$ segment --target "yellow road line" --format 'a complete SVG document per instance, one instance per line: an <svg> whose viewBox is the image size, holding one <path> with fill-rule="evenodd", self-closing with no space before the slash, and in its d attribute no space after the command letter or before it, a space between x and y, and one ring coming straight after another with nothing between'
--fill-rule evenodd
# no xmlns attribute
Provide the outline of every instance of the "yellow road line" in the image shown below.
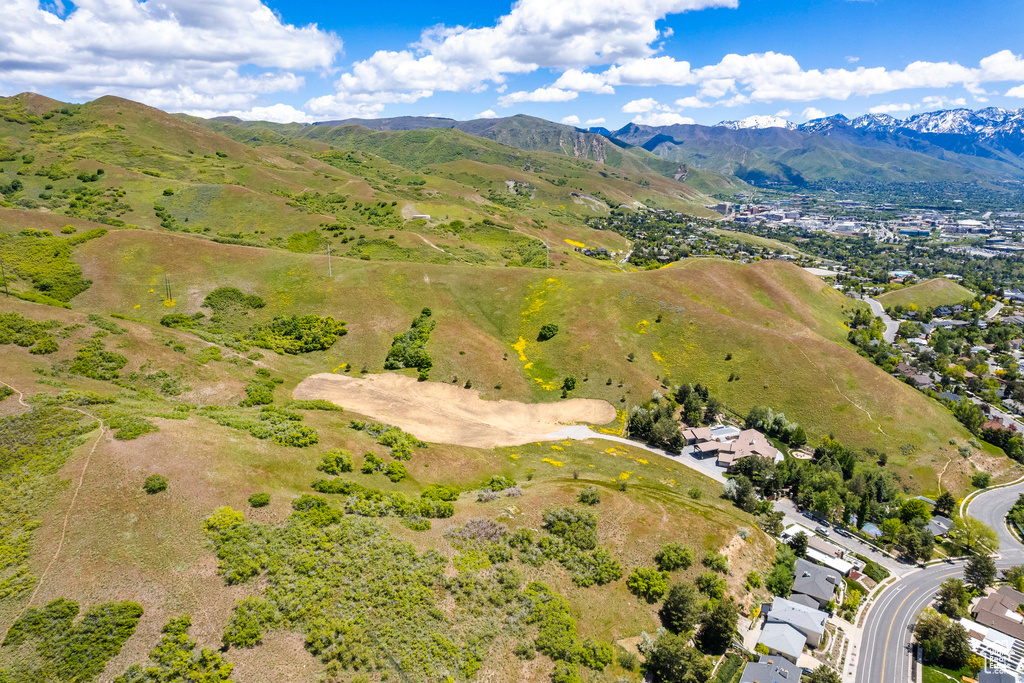
<svg viewBox="0 0 1024 683"><path fill-rule="evenodd" d="M892 628L895 622L895 617L889 627L883 651L883 666L882 670L883 678L885 675L888 649ZM910 597L920 589L916 588L908 593L897 609L897 613L901 610L903 606Z"/></svg>

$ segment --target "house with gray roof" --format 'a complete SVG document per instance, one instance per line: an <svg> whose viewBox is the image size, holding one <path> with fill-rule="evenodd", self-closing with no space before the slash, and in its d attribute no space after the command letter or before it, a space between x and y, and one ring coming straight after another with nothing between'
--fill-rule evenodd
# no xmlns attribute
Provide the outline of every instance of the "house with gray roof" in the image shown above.
<svg viewBox="0 0 1024 683"><path fill-rule="evenodd" d="M824 612L784 598L776 597L772 603L763 606L762 612L766 615L764 628L758 642L766 646L771 654L778 654L795 663L799 657L805 645L815 647L820 643L825 631L825 625L828 615Z"/></svg>
<svg viewBox="0 0 1024 683"><path fill-rule="evenodd" d="M782 623L767 623L757 643L766 647L770 655L783 657L795 664L802 653L806 640L804 634L790 625Z"/></svg>
<svg viewBox="0 0 1024 683"><path fill-rule="evenodd" d="M950 530L953 524L952 520L942 515L934 515L926 526L926 528L933 536L938 537L946 536Z"/></svg>
<svg viewBox="0 0 1024 683"><path fill-rule="evenodd" d="M795 564L795 579L792 589L792 593L809 597L816 601L814 608L819 609L824 608L833 598L837 587L842 580L842 576L835 570L811 563L799 557ZM808 606L806 601L801 600L804 606Z"/></svg>
<svg viewBox="0 0 1024 683"><path fill-rule="evenodd" d="M796 665L783 657L760 655L757 662L747 663L741 676L739 683L798 683L801 676L801 671Z"/></svg>

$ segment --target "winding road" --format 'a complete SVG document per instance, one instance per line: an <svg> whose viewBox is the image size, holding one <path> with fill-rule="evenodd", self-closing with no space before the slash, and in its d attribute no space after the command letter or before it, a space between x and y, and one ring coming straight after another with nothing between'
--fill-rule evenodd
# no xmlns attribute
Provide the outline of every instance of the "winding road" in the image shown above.
<svg viewBox="0 0 1024 683"><path fill-rule="evenodd" d="M881 303L874 298L866 296L862 299L868 303L874 315L881 318L885 326L883 333L883 340L892 345L899 328L899 322L894 320L887 315Z"/></svg>
<svg viewBox="0 0 1024 683"><path fill-rule="evenodd" d="M917 613L932 600L942 582L949 578L962 575L964 561L938 564L906 575L884 591L875 601L867 617L860 652L860 660L856 677L857 683L902 683L911 681L911 642ZM1024 493L1024 481L1008 487L994 489L973 499L968 506L967 513L995 529L999 537L1000 549L996 565L1001 568L1024 564L1024 547L1010 532L1005 523L1005 517L1020 494Z"/></svg>

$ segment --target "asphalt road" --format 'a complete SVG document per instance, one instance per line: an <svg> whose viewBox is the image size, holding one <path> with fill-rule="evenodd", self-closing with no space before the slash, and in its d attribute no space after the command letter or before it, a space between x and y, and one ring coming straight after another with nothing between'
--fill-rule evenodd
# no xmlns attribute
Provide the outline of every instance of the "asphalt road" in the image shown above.
<svg viewBox="0 0 1024 683"><path fill-rule="evenodd" d="M868 615L860 648L860 656L856 679L857 683L902 683L910 681L912 631L917 613L931 601L944 580L962 575L964 562L938 564L906 575L886 590L877 598ZM1000 540L1000 549L997 566L1004 568L1024 563L1024 547L1014 538L1005 525L1005 516L1020 494L1024 493L1024 482L1010 487L995 489L976 498L969 504L967 512L996 530Z"/></svg>
<svg viewBox="0 0 1024 683"><path fill-rule="evenodd" d="M875 299L870 297L862 297L868 303L874 315L882 319L885 326L883 333L883 340L892 345L899 328L899 322L894 320L886 314L883 305Z"/></svg>

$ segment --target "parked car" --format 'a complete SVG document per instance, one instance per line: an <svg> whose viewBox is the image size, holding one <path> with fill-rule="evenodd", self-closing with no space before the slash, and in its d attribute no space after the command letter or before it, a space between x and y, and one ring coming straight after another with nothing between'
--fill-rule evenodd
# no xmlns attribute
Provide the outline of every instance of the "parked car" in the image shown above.
<svg viewBox="0 0 1024 683"><path fill-rule="evenodd" d="M830 533L828 528L820 525L815 528L815 532L823 536L828 537Z"/></svg>

